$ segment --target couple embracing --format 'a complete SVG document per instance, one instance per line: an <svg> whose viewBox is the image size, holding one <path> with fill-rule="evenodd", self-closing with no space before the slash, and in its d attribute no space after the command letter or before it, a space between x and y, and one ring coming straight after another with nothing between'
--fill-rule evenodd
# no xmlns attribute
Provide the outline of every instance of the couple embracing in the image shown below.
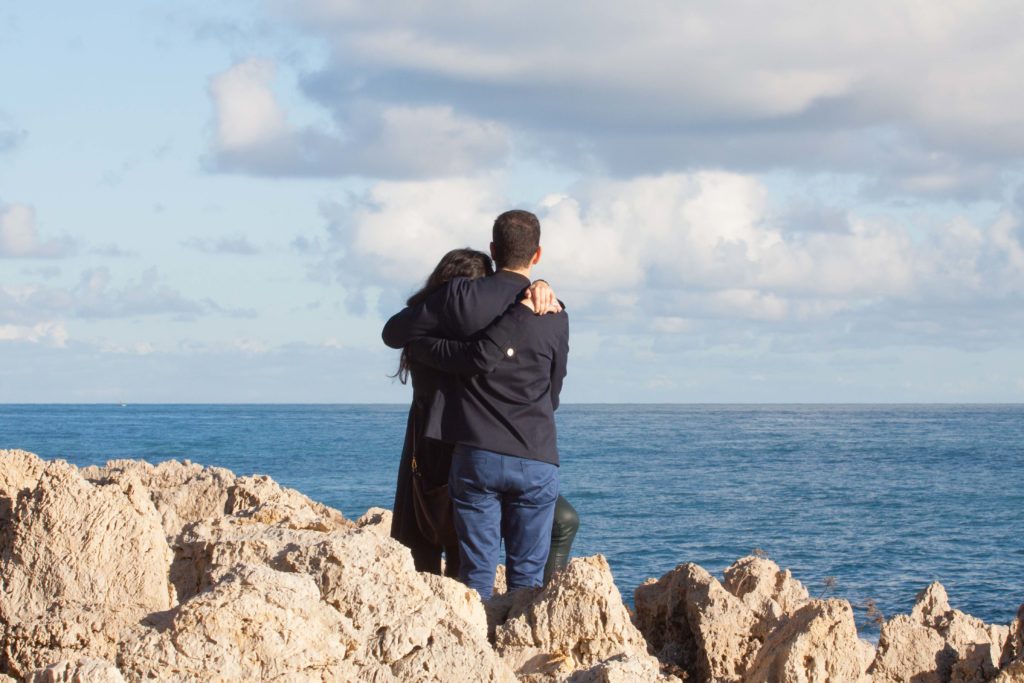
<svg viewBox="0 0 1024 683"><path fill-rule="evenodd" d="M486 254L465 248L446 253L425 284L383 328L384 343L402 351L398 378L412 381L413 395L398 478L391 535L411 549L417 570L440 573L442 552L445 558L445 573L462 581L486 599L491 596L502 540L505 546L508 589L542 586L552 572L564 566L579 522L573 507L559 495L558 456L554 416L566 370L569 318L545 281L530 282L531 269L541 258L539 219L530 212L515 210L502 213L494 222L490 248L496 268Z"/></svg>

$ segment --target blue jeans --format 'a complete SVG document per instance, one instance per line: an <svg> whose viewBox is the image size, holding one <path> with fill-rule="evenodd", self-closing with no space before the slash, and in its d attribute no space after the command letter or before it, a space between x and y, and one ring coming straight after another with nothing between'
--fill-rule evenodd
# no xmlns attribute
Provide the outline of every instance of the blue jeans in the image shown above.
<svg viewBox="0 0 1024 683"><path fill-rule="evenodd" d="M549 553L554 511L559 488L558 467L552 464L459 445L454 449L449 479L449 490L453 503L461 557L460 580L477 591L484 600L491 598L501 539L505 540L508 589L543 586L544 567Z"/></svg>

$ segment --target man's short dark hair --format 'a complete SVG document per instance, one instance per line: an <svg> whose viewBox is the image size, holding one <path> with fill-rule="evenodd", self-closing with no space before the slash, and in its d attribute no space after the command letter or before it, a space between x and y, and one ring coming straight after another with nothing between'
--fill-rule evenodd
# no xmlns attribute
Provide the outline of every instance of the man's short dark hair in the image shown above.
<svg viewBox="0 0 1024 683"><path fill-rule="evenodd" d="M510 210L498 216L493 225L492 238L494 249L494 259L498 268L523 268L529 265L532 258L539 247L540 237L540 224L538 218L532 213L522 210Z"/></svg>

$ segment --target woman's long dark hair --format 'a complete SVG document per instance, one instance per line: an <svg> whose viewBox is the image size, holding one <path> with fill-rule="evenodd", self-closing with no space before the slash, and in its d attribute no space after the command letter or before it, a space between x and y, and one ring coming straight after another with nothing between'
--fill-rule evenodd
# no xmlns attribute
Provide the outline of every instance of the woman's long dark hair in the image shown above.
<svg viewBox="0 0 1024 683"><path fill-rule="evenodd" d="M472 279L488 276L494 273L490 257L485 253L468 248L451 250L443 256L421 289L409 297L407 301L407 306L415 306L423 302L436 290L455 277L465 277ZM403 384L407 383L410 367L410 363L407 352L403 350L396 375Z"/></svg>

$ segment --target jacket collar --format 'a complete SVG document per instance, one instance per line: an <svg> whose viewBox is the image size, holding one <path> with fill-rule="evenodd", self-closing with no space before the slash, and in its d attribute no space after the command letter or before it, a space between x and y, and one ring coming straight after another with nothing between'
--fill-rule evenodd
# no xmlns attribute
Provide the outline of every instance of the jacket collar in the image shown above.
<svg viewBox="0 0 1024 683"><path fill-rule="evenodd" d="M492 277L505 279L525 287L529 286L531 283L529 278L519 273L505 270L498 270Z"/></svg>

